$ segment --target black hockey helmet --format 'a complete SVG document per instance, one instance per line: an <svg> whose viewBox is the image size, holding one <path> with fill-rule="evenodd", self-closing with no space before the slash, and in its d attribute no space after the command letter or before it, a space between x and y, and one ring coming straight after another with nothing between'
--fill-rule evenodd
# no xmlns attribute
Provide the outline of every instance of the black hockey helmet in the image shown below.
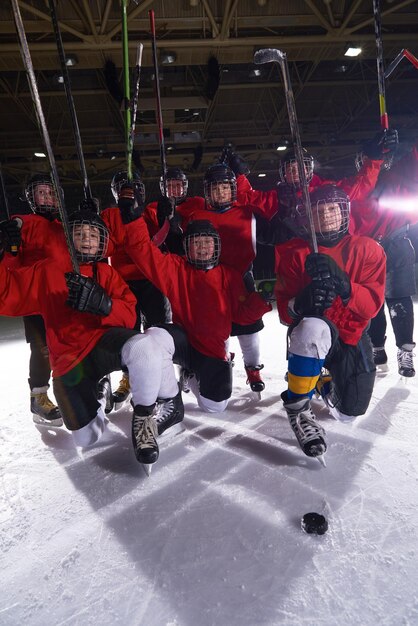
<svg viewBox="0 0 418 626"><path fill-rule="evenodd" d="M174 199L176 205L177 205L184 201L187 195L188 187L188 180L186 174L179 168L173 167L175 168L168 168L166 174L166 178L167 188L169 185L170 181L177 181L181 183L181 185L171 185L171 189L164 190L164 181L162 175L160 178L160 190L162 195L169 197ZM176 189L181 189L180 193L176 192L174 195L172 192L174 187L178 188Z"/></svg>
<svg viewBox="0 0 418 626"><path fill-rule="evenodd" d="M204 194L206 202L209 208L220 213L224 212L231 208L237 197L237 188L236 177L233 171L228 166L223 163L218 163L208 168L204 177ZM224 200L220 197L213 199L213 194L221 183L229 184L231 192L230 197Z"/></svg>
<svg viewBox="0 0 418 626"><path fill-rule="evenodd" d="M70 214L68 218L70 229L76 250L76 256L81 263L90 263L97 262L107 257L109 237L109 232L105 223L97 213L89 210L75 210Z"/></svg>
<svg viewBox="0 0 418 626"><path fill-rule="evenodd" d="M212 223L208 220L195 220L189 222L183 236L183 244L188 262L195 267L199 269L208 270L218 265L221 251L221 243L219 233ZM211 256L207 256L207 252L203 248L199 253L201 258L196 258L196 254L190 250L193 245L200 237L211 237L213 241L213 250Z"/></svg>
<svg viewBox="0 0 418 626"><path fill-rule="evenodd" d="M340 188L334 185L325 185L316 188L310 195L310 199L312 214L317 240L320 245L331 246L335 245L340 239L347 234L349 226L350 208L350 201L348 195ZM299 236L306 239L310 237L309 219L304 204L299 204L295 210L295 218L294 222L297 226Z"/></svg>
<svg viewBox="0 0 418 626"><path fill-rule="evenodd" d="M296 152L292 149L282 158L279 164L279 177L281 182L298 186L300 185L299 178L299 170L297 164ZM302 148L303 156L303 160L305 168L305 176L308 183L312 180L314 169L314 160L313 156L309 154L305 148Z"/></svg>
<svg viewBox="0 0 418 626"><path fill-rule="evenodd" d="M26 185L24 193L26 199L29 204L31 209L34 213L43 215L47 217L55 218L59 214L58 203L58 199L55 187L48 173L37 173L31 177Z"/></svg>
<svg viewBox="0 0 418 626"><path fill-rule="evenodd" d="M112 179L111 184L111 190L115 200L117 203L119 196L120 190L123 185L128 183L128 176L127 171L120 171L115 173ZM132 183L136 188L139 193L141 199L141 203L144 204L145 202L145 188L140 176L138 172L134 171L132 174Z"/></svg>

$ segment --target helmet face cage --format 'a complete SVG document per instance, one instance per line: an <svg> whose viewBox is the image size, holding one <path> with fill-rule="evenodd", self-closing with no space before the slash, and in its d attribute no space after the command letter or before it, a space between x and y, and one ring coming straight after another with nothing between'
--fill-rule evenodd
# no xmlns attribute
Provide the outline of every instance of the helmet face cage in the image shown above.
<svg viewBox="0 0 418 626"><path fill-rule="evenodd" d="M88 217L84 217L80 215L80 217L74 216L70 216L69 223L73 241L75 246L76 254L77 259L82 263L92 263L100 261L107 257L109 237L108 229L104 223L100 218L95 219Z"/></svg>
<svg viewBox="0 0 418 626"><path fill-rule="evenodd" d="M49 177L46 174L44 177L40 176L37 176L30 180L25 189L25 197L32 211L37 214L46 215L56 215L59 213L58 204L58 199L55 187Z"/></svg>
<svg viewBox="0 0 418 626"><path fill-rule="evenodd" d="M211 229L209 230L202 229L201 232L193 232L186 234L183 241L186 257L189 263L198 269L208 270L218 265L221 251L221 243L219 234Z"/></svg>
<svg viewBox="0 0 418 626"><path fill-rule="evenodd" d="M186 198L188 190L188 179L182 170L178 169L168 169L166 177L166 188L164 188L164 181L161 175L159 183L161 193L163 196L174 199L176 205L181 203Z"/></svg>
<svg viewBox="0 0 418 626"><path fill-rule="evenodd" d="M311 205L313 221L318 243L325 245L332 245L336 243L348 232L350 215L350 202L348 196L342 191L336 189L331 192L322 194L318 190L311 195ZM304 205L298 204L295 210L296 227L299 231L299 235L303 238L309 238L310 234L309 220Z"/></svg>
<svg viewBox="0 0 418 626"><path fill-rule="evenodd" d="M289 158L281 161L279 167L279 176L281 182L298 186L300 185L298 163L295 155L289 155ZM310 182L312 179L314 171L314 158L310 155L306 154L303 158L303 164L304 162L306 182Z"/></svg>
<svg viewBox="0 0 418 626"><path fill-rule="evenodd" d="M111 186L111 190L114 198L117 203L118 201L121 187L124 185L129 183L128 176L126 171L122 171L115 174L112 179ZM139 198L142 204L146 203L145 202L145 187L138 173L134 172L133 175L133 179L131 182L134 186L136 190L139 194Z"/></svg>

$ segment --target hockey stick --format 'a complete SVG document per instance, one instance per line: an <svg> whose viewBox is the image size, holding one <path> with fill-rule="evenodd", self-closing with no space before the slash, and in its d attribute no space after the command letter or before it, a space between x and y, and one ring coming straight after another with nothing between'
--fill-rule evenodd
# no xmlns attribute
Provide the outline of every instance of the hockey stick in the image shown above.
<svg viewBox="0 0 418 626"><path fill-rule="evenodd" d="M168 197L167 180L167 170L165 150L161 104L157 56L155 20L154 10L149 10L150 25L152 41L152 48L154 71L155 92L156 98L156 105L158 132L160 151L160 157L162 172L163 188L165 192L165 196ZM170 226L169 219L168 221L167 217L163 225L153 238L153 243L158 246L162 245L168 234Z"/></svg>
<svg viewBox="0 0 418 626"><path fill-rule="evenodd" d="M72 94L69 73L67 68L64 49L60 29L57 18L55 7L54 0L48 0L52 23L63 77L66 96L72 124L75 143L81 172L83 180L83 189L85 200L92 200L92 195L89 183L84 157L79 126Z"/></svg>
<svg viewBox="0 0 418 626"><path fill-rule="evenodd" d="M56 190L58 202L58 208L74 272L79 274L79 266L70 230L67 213L66 213L62 188L61 188L54 156L46 124L33 67L32 61L21 16L19 7L18 0L11 0L15 24L20 43L20 51L27 76L32 98L36 113L39 126L48 156L51 169L51 176Z"/></svg>
<svg viewBox="0 0 418 626"><path fill-rule="evenodd" d="M379 97L380 117L380 122L382 130L388 130L389 126L389 121L386 108L385 87L385 77L383 57L383 47L381 33L381 23L380 0L373 0L373 8L374 20L375 34L377 53L377 64L378 86Z"/></svg>
<svg viewBox="0 0 418 626"><path fill-rule="evenodd" d="M124 109L125 131L126 158L127 164L127 173L128 181L132 182L132 152L129 148L130 144L131 114L130 103L130 88L129 65L128 29L127 22L127 10L128 0L122 0L121 4L122 12L122 40L123 62Z"/></svg>
<svg viewBox="0 0 418 626"><path fill-rule="evenodd" d="M294 147L302 190L302 195L309 223L311 243L313 251L317 254L318 250L317 239L314 224L304 164L303 154L297 117L294 96L291 83L286 53L276 49L262 49L255 52L254 59L254 64L262 64L275 62L279 64L283 77L286 101L293 145Z"/></svg>
<svg viewBox="0 0 418 626"><path fill-rule="evenodd" d="M4 181L3 176L1 162L0 164L0 181L2 196L3 201L1 210L0 211L0 220L9 220L10 218L10 214L7 195Z"/></svg>
<svg viewBox="0 0 418 626"><path fill-rule="evenodd" d="M131 123L129 131L128 148L128 152L130 153L131 163L131 168L132 168L135 133L136 120L138 105L138 100L140 83L140 79L142 60L143 45L141 42L137 47L137 53L135 71L134 89L132 98L131 109Z"/></svg>
<svg viewBox="0 0 418 626"><path fill-rule="evenodd" d="M410 52L406 49L402 49L401 51L389 65L385 71L384 75L386 79L391 75L394 70L399 64L404 57L412 63L417 70L418 68L418 59Z"/></svg>
<svg viewBox="0 0 418 626"><path fill-rule="evenodd" d="M167 197L167 181L166 177L167 173L164 136L163 131L163 126L160 91L158 66L157 57L156 37L155 26L155 18L153 10L149 10L150 25L152 40L152 48L154 71L155 92L156 100L156 107L158 132L160 151L160 158L162 171L163 185L164 192Z"/></svg>

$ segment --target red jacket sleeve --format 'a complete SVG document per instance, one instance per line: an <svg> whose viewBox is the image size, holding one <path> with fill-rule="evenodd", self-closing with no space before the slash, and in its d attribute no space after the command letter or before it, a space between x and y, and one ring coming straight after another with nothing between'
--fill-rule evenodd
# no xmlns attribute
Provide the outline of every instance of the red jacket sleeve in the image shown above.
<svg viewBox="0 0 418 626"><path fill-rule="evenodd" d="M254 190L246 177L242 175L237 177L237 204L247 206L255 213L269 220L276 214L279 208L278 197L275 190L265 191Z"/></svg>
<svg viewBox="0 0 418 626"><path fill-rule="evenodd" d="M353 176L344 178L336 181L332 180L325 180L314 174L314 176L310 184L310 188L320 186L332 184L342 188L347 194L351 201L358 200L362 200L367 197L369 193L373 190L377 182L383 160L372 160L366 158L359 172Z"/></svg>
<svg viewBox="0 0 418 626"><path fill-rule="evenodd" d="M264 301L262 297L256 292L248 292L243 281L240 273L236 270L229 267L224 270L227 271L228 281L232 304L232 321L238 324L247 325L252 324L259 320L263 315L272 309L272 306Z"/></svg>
<svg viewBox="0 0 418 626"><path fill-rule="evenodd" d="M98 264L98 272L97 281L105 290L112 300L112 307L109 316L96 316L99 322L101 327L121 327L133 328L136 322L136 298L118 272L109 266L103 263Z"/></svg>

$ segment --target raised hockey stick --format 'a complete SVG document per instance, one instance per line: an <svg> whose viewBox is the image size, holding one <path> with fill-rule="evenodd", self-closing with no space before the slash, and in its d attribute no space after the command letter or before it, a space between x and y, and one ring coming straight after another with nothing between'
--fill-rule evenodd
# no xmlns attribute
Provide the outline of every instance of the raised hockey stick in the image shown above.
<svg viewBox="0 0 418 626"><path fill-rule="evenodd" d="M379 98L380 118L380 122L382 130L388 130L389 126L389 121L386 108L385 85L385 76L383 56L383 47L381 33L381 23L380 0L373 0L373 5L374 23L377 54L377 64L378 86Z"/></svg>
<svg viewBox="0 0 418 626"><path fill-rule="evenodd" d="M92 200L92 196L87 173L83 151L79 126L72 94L69 73L67 68L65 54L60 29L57 18L55 7L55 0L48 0L51 17L62 73L67 102L70 113L71 120L76 148L81 172L83 180L83 192L86 200Z"/></svg>
<svg viewBox="0 0 418 626"><path fill-rule="evenodd" d="M389 65L386 69L384 75L386 79L389 77L399 64L404 57L413 64L416 69L418 69L418 59L410 52L406 49L402 49L401 51Z"/></svg>
<svg viewBox="0 0 418 626"><path fill-rule="evenodd" d="M129 131L128 147L128 151L131 156L131 167L132 169L134 143L135 137L135 132L136 120L138 105L138 100L140 84L140 76L141 72L142 60L143 45L141 42L137 47L137 51L135 71L134 88L132 97L131 108L131 123Z"/></svg>
<svg viewBox="0 0 418 626"><path fill-rule="evenodd" d="M149 10L150 25L152 42L152 48L154 71L155 92L156 100L156 107L159 143L160 151L160 157L162 173L163 187L166 197L168 197L167 182L167 171L163 125L161 103L159 80L156 39L155 20L154 10ZM160 246L165 240L168 234L170 226L168 218L166 219L163 225L153 238L154 245Z"/></svg>
<svg viewBox="0 0 418 626"><path fill-rule="evenodd" d="M156 98L156 107L159 143L160 149L160 158L162 171L163 185L164 190L167 196L167 182L166 178L167 172L164 135L163 130L163 126L160 91L156 40L155 21L154 10L149 10L150 25L152 41L152 48L154 71L155 94Z"/></svg>
<svg viewBox="0 0 418 626"><path fill-rule="evenodd" d="M128 0L122 0L121 4L122 14L122 40L123 62L123 80L124 102L125 139L127 168L127 176L129 181L132 181L132 150L129 149L130 143L131 116L130 101L130 88L129 65L128 27L127 22L127 10Z"/></svg>
<svg viewBox="0 0 418 626"><path fill-rule="evenodd" d="M1 188L2 202L0 210L0 220L10 220L10 214L7 195L2 171L2 166L0 162L0 184Z"/></svg>
<svg viewBox="0 0 418 626"><path fill-rule="evenodd" d="M55 160L46 124L33 67L33 65L19 8L18 0L11 0L15 24L20 43L20 50L23 62L26 72L39 126L47 153L51 170L51 176L56 190L58 202L58 208L74 272L79 274L79 265L70 231L67 213L65 208L63 192L60 183Z"/></svg>
<svg viewBox="0 0 418 626"><path fill-rule="evenodd" d="M278 63L282 72L288 113L292 139L299 171L299 177L301 184L303 201L309 222L310 236L312 248L314 252L318 252L317 239L314 224L304 164L303 154L297 117L294 96L291 83L286 52L285 53L277 49L262 49L255 52L254 59L254 64L263 64L273 62Z"/></svg>

